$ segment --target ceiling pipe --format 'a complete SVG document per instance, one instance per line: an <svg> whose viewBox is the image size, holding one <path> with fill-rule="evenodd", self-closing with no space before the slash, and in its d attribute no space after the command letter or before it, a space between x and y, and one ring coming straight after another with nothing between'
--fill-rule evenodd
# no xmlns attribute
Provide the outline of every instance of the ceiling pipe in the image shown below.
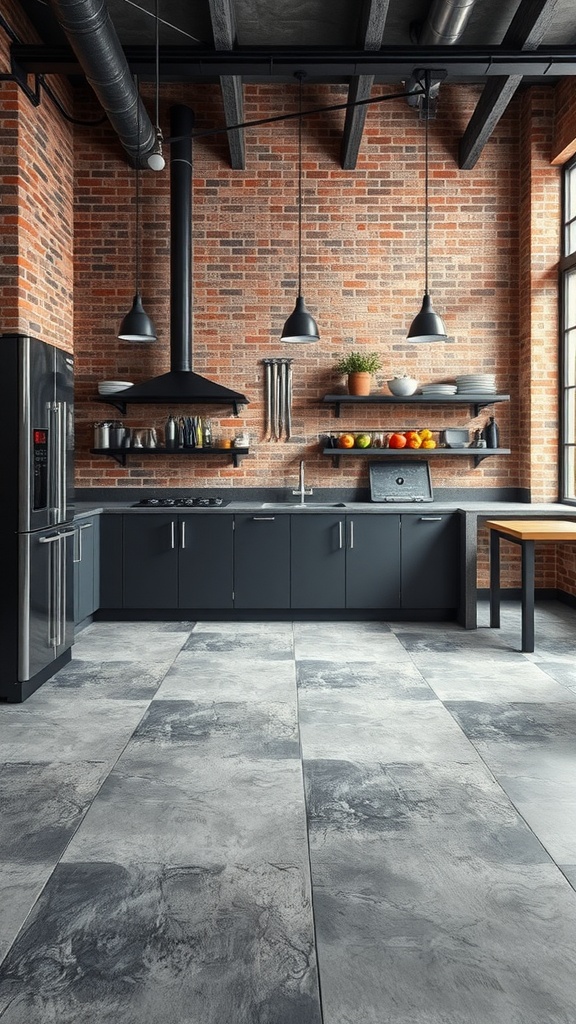
<svg viewBox="0 0 576 1024"><path fill-rule="evenodd" d="M153 150L156 140L156 133L134 82L121 45L110 17L105 0L49 0L50 5L76 56L87 79L133 165L147 166L147 156Z"/></svg>
<svg viewBox="0 0 576 1024"><path fill-rule="evenodd" d="M463 34L475 4L477 0L434 0L425 20L415 34L419 46L450 46L456 44ZM432 84L430 91L428 116L430 116L430 104L434 108L439 89L439 82ZM421 108L424 96L420 94L408 96L407 101L410 106ZM420 84L413 74L407 84L407 90L419 88Z"/></svg>

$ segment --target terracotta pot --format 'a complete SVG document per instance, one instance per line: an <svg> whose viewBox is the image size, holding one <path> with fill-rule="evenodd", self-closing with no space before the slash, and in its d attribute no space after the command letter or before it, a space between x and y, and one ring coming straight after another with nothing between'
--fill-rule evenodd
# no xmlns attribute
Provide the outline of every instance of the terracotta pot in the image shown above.
<svg viewBox="0 0 576 1024"><path fill-rule="evenodd" d="M371 390L371 374L368 372L361 372L353 372L348 375L348 393L351 395L362 396L369 395Z"/></svg>

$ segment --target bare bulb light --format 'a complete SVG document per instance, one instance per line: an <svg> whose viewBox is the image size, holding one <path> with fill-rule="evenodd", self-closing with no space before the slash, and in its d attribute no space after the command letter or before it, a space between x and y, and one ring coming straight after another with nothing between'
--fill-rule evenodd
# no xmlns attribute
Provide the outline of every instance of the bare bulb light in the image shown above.
<svg viewBox="0 0 576 1024"><path fill-rule="evenodd" d="M156 128L156 141L153 149L147 158L148 166L155 171L162 171L165 167L165 160L163 156L163 136L160 128Z"/></svg>

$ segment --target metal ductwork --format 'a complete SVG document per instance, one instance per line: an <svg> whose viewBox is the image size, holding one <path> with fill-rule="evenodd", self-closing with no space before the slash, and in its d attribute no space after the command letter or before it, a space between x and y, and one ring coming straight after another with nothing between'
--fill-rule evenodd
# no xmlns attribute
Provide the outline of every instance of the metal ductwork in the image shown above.
<svg viewBox="0 0 576 1024"><path fill-rule="evenodd" d="M461 37L477 0L434 0L425 20L417 34L417 41L420 46L453 45L457 43ZM422 109L423 96L421 94L407 97L408 104ZM430 93L430 101L433 106L437 97L440 83L433 83ZM407 83L407 90L417 88L420 84L414 74Z"/></svg>
<svg viewBox="0 0 576 1024"><path fill-rule="evenodd" d="M153 150L156 141L155 130L140 97L115 29L109 15L105 0L50 0L50 5L76 56L88 81L119 138L122 145L134 164L139 160L140 166L146 166L146 155Z"/></svg>
<svg viewBox="0 0 576 1024"><path fill-rule="evenodd" d="M171 223L170 244L170 291L171 295L170 318L170 371L121 392L122 400L131 403L167 403L176 406L187 402L204 403L222 406L232 405L236 414L240 405L249 404L246 396L223 386L193 372L192 272L192 133L194 125L194 115L191 109L182 105L175 105L170 112L171 145L170 150L170 219Z"/></svg>

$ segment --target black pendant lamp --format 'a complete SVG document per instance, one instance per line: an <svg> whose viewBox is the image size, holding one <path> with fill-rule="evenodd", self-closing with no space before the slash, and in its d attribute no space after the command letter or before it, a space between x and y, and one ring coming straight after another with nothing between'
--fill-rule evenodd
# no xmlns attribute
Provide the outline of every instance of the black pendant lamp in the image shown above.
<svg viewBox="0 0 576 1024"><path fill-rule="evenodd" d="M425 290L421 309L412 322L407 335L407 339L412 342L435 342L447 339L447 333L442 319L433 308L429 292L428 273L428 267L429 189L429 171L428 122L430 115L430 70L425 70L424 75L423 115L425 120Z"/></svg>
<svg viewBox="0 0 576 1024"><path fill-rule="evenodd" d="M119 329L118 338L127 341L145 343L157 341L157 335L152 321L145 311L143 307L140 291L140 158L140 97L138 89L137 127L138 137L137 159L135 174L136 196L135 240L136 258L136 291L131 309L123 319Z"/></svg>
<svg viewBox="0 0 576 1024"><path fill-rule="evenodd" d="M301 71L296 73L299 83L298 155L298 294L294 310L285 322L281 336L281 340L288 343L309 343L319 341L319 334L317 324L305 305L302 295L302 83L305 73Z"/></svg>

